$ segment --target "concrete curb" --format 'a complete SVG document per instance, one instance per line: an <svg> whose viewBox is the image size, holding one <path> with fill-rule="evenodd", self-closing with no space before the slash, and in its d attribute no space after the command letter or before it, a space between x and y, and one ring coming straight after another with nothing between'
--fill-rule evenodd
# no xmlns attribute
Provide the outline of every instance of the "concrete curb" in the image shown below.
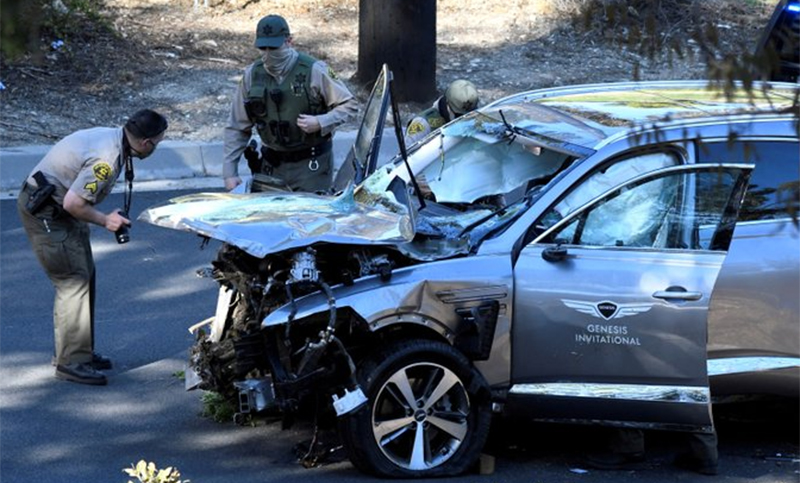
<svg viewBox="0 0 800 483"><path fill-rule="evenodd" d="M221 178L223 153L221 142L164 141L149 159L135 164L136 182L146 181L180 180L194 178ZM0 148L0 192L16 192L29 174L50 148L50 145L37 145ZM333 142L334 162L337 170L356 140L357 131L343 131L335 134ZM383 134L379 164L387 163L398 151L398 146L392 130ZM240 165L240 174L249 173L243 161Z"/></svg>

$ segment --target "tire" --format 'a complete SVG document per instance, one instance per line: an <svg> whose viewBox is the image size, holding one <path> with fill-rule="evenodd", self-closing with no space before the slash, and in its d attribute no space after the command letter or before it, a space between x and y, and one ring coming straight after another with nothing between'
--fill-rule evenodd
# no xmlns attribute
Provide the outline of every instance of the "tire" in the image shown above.
<svg viewBox="0 0 800 483"><path fill-rule="evenodd" d="M412 340L391 345L379 351L361 363L358 369L359 382L368 400L364 406L340 419L340 435L351 461L358 470L383 477L410 478L459 475L472 466L477 460L488 436L491 419L491 398L487 382L463 354L447 344L428 340Z"/></svg>

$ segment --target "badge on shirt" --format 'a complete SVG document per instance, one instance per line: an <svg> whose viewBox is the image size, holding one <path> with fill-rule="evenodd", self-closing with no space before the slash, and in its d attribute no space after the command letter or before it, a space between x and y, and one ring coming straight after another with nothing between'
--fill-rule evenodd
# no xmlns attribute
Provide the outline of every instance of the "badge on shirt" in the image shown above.
<svg viewBox="0 0 800 483"><path fill-rule="evenodd" d="M295 96L299 97L305 93L305 88L304 90L306 79L306 75L302 73L298 73L295 77L291 85L292 91Z"/></svg>
<svg viewBox="0 0 800 483"><path fill-rule="evenodd" d="M432 118L434 119L429 119L429 122L432 130L436 129L444 125L444 119L442 118Z"/></svg>
<svg viewBox="0 0 800 483"><path fill-rule="evenodd" d="M99 163L94 165L92 169L96 179L99 181L104 182L109 180L112 174L112 169L110 165L106 163Z"/></svg>
<svg viewBox="0 0 800 483"><path fill-rule="evenodd" d="M84 189L88 191L92 194L96 194L98 186L98 185L97 181L94 181L87 183L84 185Z"/></svg>

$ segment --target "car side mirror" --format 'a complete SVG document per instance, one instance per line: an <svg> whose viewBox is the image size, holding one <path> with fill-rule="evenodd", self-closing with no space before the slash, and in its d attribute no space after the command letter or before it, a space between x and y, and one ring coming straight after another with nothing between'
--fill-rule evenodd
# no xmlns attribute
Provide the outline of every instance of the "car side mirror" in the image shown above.
<svg viewBox="0 0 800 483"><path fill-rule="evenodd" d="M559 245L548 247L542 251L542 257L545 261L550 262L558 262L562 261L567 257L568 253L567 249Z"/></svg>

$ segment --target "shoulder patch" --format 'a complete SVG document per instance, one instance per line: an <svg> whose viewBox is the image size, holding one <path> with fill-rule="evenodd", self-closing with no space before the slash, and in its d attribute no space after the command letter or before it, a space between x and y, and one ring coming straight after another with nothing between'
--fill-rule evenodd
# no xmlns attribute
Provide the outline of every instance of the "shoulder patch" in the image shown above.
<svg viewBox="0 0 800 483"><path fill-rule="evenodd" d="M328 76L335 80L338 80L338 78L336 74L333 69L329 66L327 72Z"/></svg>
<svg viewBox="0 0 800 483"><path fill-rule="evenodd" d="M407 129L407 135L415 135L423 132L427 129L425 125L418 119L414 119L409 125Z"/></svg>
<svg viewBox="0 0 800 483"><path fill-rule="evenodd" d="M110 178L112 173L112 169L110 165L104 162L93 165L92 169L96 179L102 182L108 181Z"/></svg>
<svg viewBox="0 0 800 483"><path fill-rule="evenodd" d="M96 194L98 186L97 181L94 181L87 183L84 185L84 189L93 194Z"/></svg>

